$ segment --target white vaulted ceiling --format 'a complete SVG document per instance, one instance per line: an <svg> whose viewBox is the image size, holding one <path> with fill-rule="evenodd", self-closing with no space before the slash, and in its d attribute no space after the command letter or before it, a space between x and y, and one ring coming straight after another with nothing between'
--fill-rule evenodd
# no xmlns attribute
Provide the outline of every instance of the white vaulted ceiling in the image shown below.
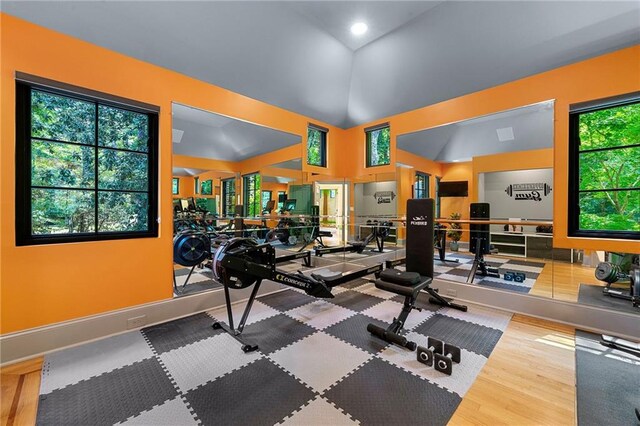
<svg viewBox="0 0 640 426"><path fill-rule="evenodd" d="M476 91L635 44L640 43L640 1L524 1L344 2L322 1L285 2L159 1L3 1L1 7L3 12L122 53L340 127L349 127ZM358 20L366 21L370 31L358 39L349 32L350 24Z"/></svg>

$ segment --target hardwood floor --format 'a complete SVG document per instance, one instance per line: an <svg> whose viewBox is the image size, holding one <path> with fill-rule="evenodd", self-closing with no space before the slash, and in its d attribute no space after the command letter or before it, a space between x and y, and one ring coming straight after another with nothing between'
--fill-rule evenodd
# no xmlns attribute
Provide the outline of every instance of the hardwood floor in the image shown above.
<svg viewBox="0 0 640 426"><path fill-rule="evenodd" d="M1 425L31 425L35 424L43 358L39 357L28 361L2 368L0 372L1 392L0 396L1 416Z"/></svg>
<svg viewBox="0 0 640 426"><path fill-rule="evenodd" d="M581 264L555 261L557 262L547 262L541 273L538 277L529 294L562 300L572 302L577 302L580 283L602 286L594 276L594 268L585 266Z"/></svg>
<svg viewBox="0 0 640 426"><path fill-rule="evenodd" d="M473 385L450 421L450 425L496 425L500 424L537 425L571 425L575 423L575 386L574 329L561 325L516 314ZM43 359L39 358L3 368L0 372L1 377L2 425L31 425L35 423L41 370Z"/></svg>
<svg viewBox="0 0 640 426"><path fill-rule="evenodd" d="M449 425L500 425L505 424L516 425L571 425L575 423L575 386L574 329L566 326L522 316L516 314L486 364L450 421Z"/></svg>

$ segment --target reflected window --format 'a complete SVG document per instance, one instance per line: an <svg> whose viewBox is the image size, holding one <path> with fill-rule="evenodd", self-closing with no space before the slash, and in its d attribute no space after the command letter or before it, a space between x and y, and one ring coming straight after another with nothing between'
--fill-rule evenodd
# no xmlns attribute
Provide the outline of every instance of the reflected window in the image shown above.
<svg viewBox="0 0 640 426"><path fill-rule="evenodd" d="M267 205L268 202L271 201L272 197L272 191L268 190L264 190L263 192L262 190L262 209L265 209Z"/></svg>
<svg viewBox="0 0 640 426"><path fill-rule="evenodd" d="M435 179L435 216L436 218L440 218L441 214L441 198L439 194L439 188L441 179L442 178L437 176Z"/></svg>
<svg viewBox="0 0 640 426"><path fill-rule="evenodd" d="M173 178L172 183L172 195L178 195L179 193L179 178Z"/></svg>
<svg viewBox="0 0 640 426"><path fill-rule="evenodd" d="M569 214L570 235L609 238L625 238L640 239L640 100L634 100L573 111L570 116L570 147L571 151L570 164Z"/></svg>
<svg viewBox="0 0 640 426"><path fill-rule="evenodd" d="M327 163L327 129L312 125L308 126L307 141L307 164L320 167L326 167Z"/></svg>
<svg viewBox="0 0 640 426"><path fill-rule="evenodd" d="M157 236L156 163L158 120L157 113L120 103L114 104L91 97L20 82L16 85L17 105L17 205L17 245L23 245ZM174 178L172 192L177 195L179 187L178 179Z"/></svg>
<svg viewBox="0 0 640 426"><path fill-rule="evenodd" d="M233 217L235 212L235 200L236 196L235 183L235 179L233 178L222 180L222 212L223 216L228 217Z"/></svg>
<svg viewBox="0 0 640 426"><path fill-rule="evenodd" d="M374 128L365 129L366 139L366 166L368 167L386 165L390 165L390 130L389 126L385 124L384 126L378 126Z"/></svg>
<svg viewBox="0 0 640 426"><path fill-rule="evenodd" d="M278 211L279 211L283 208L285 199L286 199L286 191L278 191L278 204L277 202Z"/></svg>
<svg viewBox="0 0 640 426"><path fill-rule="evenodd" d="M429 175L424 173L417 172L416 174L414 188L414 198L420 199L424 199L429 198Z"/></svg>
<svg viewBox="0 0 640 426"><path fill-rule="evenodd" d="M255 173L243 176L243 201L245 212L245 216L252 217L259 216L262 210L261 201L261 194L260 190L261 184L261 179L259 174Z"/></svg>
<svg viewBox="0 0 640 426"><path fill-rule="evenodd" d="M199 194L200 192L200 187L199 177L195 177L194 180L194 190L195 194Z"/></svg>

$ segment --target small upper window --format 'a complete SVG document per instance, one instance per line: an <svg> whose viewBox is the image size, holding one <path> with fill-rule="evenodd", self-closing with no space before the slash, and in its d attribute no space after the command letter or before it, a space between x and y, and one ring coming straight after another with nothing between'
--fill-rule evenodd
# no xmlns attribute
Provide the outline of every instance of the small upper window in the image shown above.
<svg viewBox="0 0 640 426"><path fill-rule="evenodd" d="M320 167L327 167L327 130L314 126L309 126L307 136L307 164Z"/></svg>
<svg viewBox="0 0 640 426"><path fill-rule="evenodd" d="M420 199L424 199L429 198L429 175L427 174L418 172L416 174L414 188L414 198Z"/></svg>
<svg viewBox="0 0 640 426"><path fill-rule="evenodd" d="M157 144L158 114L121 103L112 103L97 98L18 81L16 88L17 109L16 148L16 236L18 245L83 241L157 236L157 172ZM174 178L174 194L178 184Z"/></svg>
<svg viewBox="0 0 640 426"><path fill-rule="evenodd" d="M178 195L179 193L179 178L173 178L172 183L172 194L174 195Z"/></svg>
<svg viewBox="0 0 640 426"><path fill-rule="evenodd" d="M640 239L640 100L634 100L573 111L570 116L570 149L569 234L573 236L587 236L594 237Z"/></svg>
<svg viewBox="0 0 640 426"><path fill-rule="evenodd" d="M390 165L390 129L388 125L365 130L366 136L366 166L368 167L386 165Z"/></svg>

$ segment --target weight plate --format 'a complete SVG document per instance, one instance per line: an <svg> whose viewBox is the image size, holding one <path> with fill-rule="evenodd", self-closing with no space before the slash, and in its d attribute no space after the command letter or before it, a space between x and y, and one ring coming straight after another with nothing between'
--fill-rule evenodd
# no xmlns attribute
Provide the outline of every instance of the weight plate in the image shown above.
<svg viewBox="0 0 640 426"><path fill-rule="evenodd" d="M174 236L174 262L180 265L189 267L197 265L205 261L209 256L211 248L211 244L209 239L205 234L194 232L184 232Z"/></svg>

